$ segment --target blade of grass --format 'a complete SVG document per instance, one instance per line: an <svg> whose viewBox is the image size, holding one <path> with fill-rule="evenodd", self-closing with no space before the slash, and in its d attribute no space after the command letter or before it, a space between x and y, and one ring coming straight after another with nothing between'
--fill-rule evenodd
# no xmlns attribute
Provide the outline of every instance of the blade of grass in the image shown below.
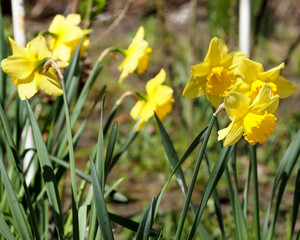
<svg viewBox="0 0 300 240"><path fill-rule="evenodd" d="M89 208L85 205L81 206L80 206L78 213L79 213L79 238L80 240L84 240L85 239L85 235L87 219L88 218L87 215L87 208Z"/></svg>
<svg viewBox="0 0 300 240"><path fill-rule="evenodd" d="M216 119L217 118L213 115L211 119L205 136L201 147L199 155L197 159L192 178L188 191L184 205L184 206L181 213L179 222L175 237L175 240L180 240L184 224L185 219L186 217L192 194L201 164L205 151L212 128Z"/></svg>
<svg viewBox="0 0 300 240"><path fill-rule="evenodd" d="M136 131L138 124L139 121L137 121L131 131L127 137L125 141L121 146L117 153L114 156L111 162L110 168L109 171L111 171L111 170L116 163L124 152L128 149L130 145L135 139L139 132L137 131Z"/></svg>
<svg viewBox="0 0 300 240"><path fill-rule="evenodd" d="M48 152L42 136L37 122L35 118L29 103L26 99L28 114L30 120L33 132L35 145L38 153L38 159L40 164L41 172L42 170L42 175L46 185L47 195L49 199L50 204L53 210L54 217L59 238L59 239L63 239L63 225L61 208L60 203L60 199L57 186L58 186L54 172L52 166Z"/></svg>
<svg viewBox="0 0 300 240"><path fill-rule="evenodd" d="M174 173L175 174L180 187L186 197L188 192L186 182L182 170L180 166L185 160L193 151L198 145L202 140L203 136L205 136L207 129L207 127L202 130L196 137L183 155L183 156L179 162L178 156L170 139L163 125L157 116L155 115L159 128L162 140L167 156L172 168L173 172L164 186L160 192L157 198L157 202L156 206L155 215L156 216L164 191L170 180ZM199 233L203 239L211 239L209 235L204 226L200 222L198 229ZM194 215L196 211L192 201L190 203Z"/></svg>
<svg viewBox="0 0 300 240"><path fill-rule="evenodd" d="M10 230L9 226L7 224L1 215L0 216L0 232L3 236L5 239L14 240L15 238L11 231Z"/></svg>
<svg viewBox="0 0 300 240"><path fill-rule="evenodd" d="M300 202L300 161L298 164L298 172L297 174L295 187L294 194L293 206L292 215L292 220L291 231L290 240L292 240L293 235L295 228L296 225L299 208Z"/></svg>
<svg viewBox="0 0 300 240"><path fill-rule="evenodd" d="M136 222L130 219L126 218L123 217L109 212L109 216L111 220L112 221L126 228L135 232L137 232L138 231L139 223ZM155 237L155 236L159 235L159 231L152 228L150 230L150 235L151 237Z"/></svg>
<svg viewBox="0 0 300 240"><path fill-rule="evenodd" d="M21 239L27 240L28 239L32 239L32 236L30 231L30 227L29 227L23 210L10 181L5 169L2 158L1 160L0 158L0 171L4 186L7 194L8 202L10 206L10 209L12 213L14 221L16 225L17 230L20 235Z"/></svg>
<svg viewBox="0 0 300 240"><path fill-rule="evenodd" d="M35 213L33 209L32 203L27 185L25 179L24 173L23 173L20 160L16 148L17 150L16 145L13 139L13 136L7 119L2 106L0 103L0 115L1 121L5 132L6 138L7 143L8 141L9 148L7 148L7 151L11 152L13 156L18 172L18 177L20 180L22 184L24 190L26 202L28 204L30 221L34 234L37 240L39 239L39 233L37 227L37 222Z"/></svg>
<svg viewBox="0 0 300 240"><path fill-rule="evenodd" d="M250 146L250 159L252 167L252 172L253 196L254 216L254 222L255 238L256 240L260 240L260 232L259 213L259 200L258 185L257 166L256 147L256 145L252 146Z"/></svg>
<svg viewBox="0 0 300 240"><path fill-rule="evenodd" d="M101 188L101 184L99 180L97 172L91 156L90 155L90 160L92 179L92 183L94 194L94 200L96 208L97 218L102 234L104 240L109 240L114 239L110 222L109 216L107 210L106 204L104 198Z"/></svg>
<svg viewBox="0 0 300 240"><path fill-rule="evenodd" d="M284 190L288 179L289 178L294 167L300 154L300 130L299 130L290 144L287 149L277 169L275 176L274 184L273 184L271 200L270 201L265 219L263 230L263 239L268 239L266 238L272 239L274 232L275 223L277 218L277 216L279 209L280 201L282 196L278 192L276 208L273 217L269 231L268 229L269 217L273 201L274 201L276 191L279 184L281 181L280 187L280 191L283 193Z"/></svg>
<svg viewBox="0 0 300 240"><path fill-rule="evenodd" d="M115 121L112 128L110 135L109 140L107 147L106 155L105 160L105 182L106 180L109 172L109 168L111 164L113 153L117 137L118 125L116 121Z"/></svg>
<svg viewBox="0 0 300 240"><path fill-rule="evenodd" d="M231 147L223 147L215 165L210 176L201 200L196 216L194 223L193 223L191 231L188 239L190 240L194 238L196 228L200 221L205 208L210 196L214 190L226 167L232 152L233 146L229 146Z"/></svg>
<svg viewBox="0 0 300 240"><path fill-rule="evenodd" d="M222 215L221 206L220 200L216 189L213 193L213 197L215 209L219 226L222 234L222 238L225 239L226 239L225 234L223 219ZM205 157L206 163L209 175L210 176L211 174L209 160L206 152Z"/></svg>
<svg viewBox="0 0 300 240"><path fill-rule="evenodd" d="M64 79L61 79L62 87L63 91L64 107L66 121L66 125L68 140L69 157L70 167L71 182L72 194L72 209L73 229L73 239L77 240L78 238L79 240L79 227L78 212L77 191L77 187L75 169L75 160L74 155L73 142L71 126L69 112L68 105L68 101L66 95L66 91Z"/></svg>
<svg viewBox="0 0 300 240"><path fill-rule="evenodd" d="M238 194L238 190L239 189L235 188L234 195L234 200L235 212L234 210L235 218L235 226L238 238L236 239L241 240L247 240L249 239L247 225L246 226L246 221L243 214L241 205L239 199Z"/></svg>
<svg viewBox="0 0 300 240"><path fill-rule="evenodd" d="M138 240L147 240L149 239L150 231L151 228L153 223L153 217L155 206L155 199L153 196L148 204L143 216L142 220L141 220L137 231L136 238Z"/></svg>

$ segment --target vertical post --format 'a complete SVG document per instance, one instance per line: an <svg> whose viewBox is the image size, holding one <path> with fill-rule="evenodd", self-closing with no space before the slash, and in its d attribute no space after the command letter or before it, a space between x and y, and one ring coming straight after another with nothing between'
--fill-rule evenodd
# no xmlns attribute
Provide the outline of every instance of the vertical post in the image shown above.
<svg viewBox="0 0 300 240"><path fill-rule="evenodd" d="M11 2L12 6L13 26L14 34L14 38L15 42L21 46L21 47L25 47L26 43L25 30L25 16L24 1L22 0L12 0Z"/></svg>
<svg viewBox="0 0 300 240"><path fill-rule="evenodd" d="M250 53L251 33L251 0L240 0L239 13L239 47L240 51L248 55L249 57Z"/></svg>

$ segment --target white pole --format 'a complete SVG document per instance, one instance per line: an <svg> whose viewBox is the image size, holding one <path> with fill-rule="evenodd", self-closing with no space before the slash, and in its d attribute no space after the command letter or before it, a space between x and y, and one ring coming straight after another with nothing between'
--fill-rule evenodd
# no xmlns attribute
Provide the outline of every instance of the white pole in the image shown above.
<svg viewBox="0 0 300 240"><path fill-rule="evenodd" d="M248 55L249 57L250 53L250 48L251 40L250 42L251 36L251 0L240 0L239 19L239 47L240 51Z"/></svg>
<svg viewBox="0 0 300 240"><path fill-rule="evenodd" d="M25 14L24 1L22 0L13 0L11 1L12 7L13 25L14 37L15 42L22 47L25 47L26 43L25 26ZM31 161L32 157L33 157L34 151L30 150L25 154L23 163L24 167L24 170L27 170L27 174L25 179L27 184L28 185L29 185L33 178L34 174L34 165ZM29 125L26 132L26 129L23 130L22 135L23 140L25 140L25 144L24 148L27 149L34 148L34 143L32 131L31 126ZM32 163L31 165L30 162Z"/></svg>
<svg viewBox="0 0 300 240"><path fill-rule="evenodd" d="M24 4L23 0L12 0L11 2L12 6L13 26L14 34L14 38L15 42L21 46L21 47L25 47L26 43L25 30L25 13Z"/></svg>

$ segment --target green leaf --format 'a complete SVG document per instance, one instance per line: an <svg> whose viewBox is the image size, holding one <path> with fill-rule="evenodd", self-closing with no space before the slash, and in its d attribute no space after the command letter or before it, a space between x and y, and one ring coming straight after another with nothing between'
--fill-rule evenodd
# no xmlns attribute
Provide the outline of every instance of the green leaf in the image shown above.
<svg viewBox="0 0 300 240"><path fill-rule="evenodd" d="M122 226L135 232L137 232L138 231L139 223L136 222L130 219L126 218L123 217L109 212L109 216L111 220L112 221ZM150 232L150 236L153 237L158 236L160 231L154 230L156 229L151 228Z"/></svg>
<svg viewBox="0 0 300 240"><path fill-rule="evenodd" d="M292 218L291 233L290 238L291 240L294 232L294 230L296 225L299 208L300 202L300 161L298 164L298 172L297 174L295 188L294 192L293 209L292 214Z"/></svg>
<svg viewBox="0 0 300 240"><path fill-rule="evenodd" d="M111 163L114 149L117 137L118 125L116 121L115 121L112 128L110 135L109 140L107 147L106 155L105 160L105 179L106 179L109 173L109 170Z"/></svg>
<svg viewBox="0 0 300 240"><path fill-rule="evenodd" d="M9 227L1 215L0 216L0 232L3 236L5 239L14 240L15 238L11 231L10 231Z"/></svg>
<svg viewBox="0 0 300 240"><path fill-rule="evenodd" d="M76 175L75 170L75 159L74 155L73 142L71 126L69 112L68 105L68 101L66 95L66 90L65 86L64 79L61 79L63 92L64 106L65 115L66 121L66 125L68 140L69 157L70 167L71 182L72 192L72 209L73 229L73 239L77 240L78 238L79 240L79 233L78 212L77 191Z"/></svg>
<svg viewBox="0 0 300 240"><path fill-rule="evenodd" d="M288 180L300 154L300 130L299 130L290 144L285 153L277 169L273 186L272 190L272 194L265 219L263 228L263 232L262 239L272 239L274 233L276 220L279 210L279 208L283 194L285 188ZM276 206L271 224L269 231L268 226L271 208L274 200L276 191L280 182L280 186L277 198L276 199Z"/></svg>
<svg viewBox="0 0 300 240"><path fill-rule="evenodd" d="M181 190L182 190L185 196L187 196L187 188L183 174L180 166L193 151L202 140L203 136L205 136L205 135L207 131L207 127L204 128L196 137L186 151L180 161L179 162L177 154L169 137L163 125L157 116L158 115L155 115L159 128L164 146L167 153L168 159L170 163L173 170L173 171L169 178L162 189L157 197L157 200L155 212L155 216L156 216L163 194L166 188L166 187L174 174L180 170L181 170L182 175L178 173L179 177L177 180L180 183L184 183L182 186ZM198 229L199 233L202 238L207 240L211 239L210 235L209 235L204 226L200 222ZM193 213L196 213L195 208L193 202L191 201L190 203Z"/></svg>
<svg viewBox="0 0 300 240"><path fill-rule="evenodd" d="M235 207L234 213L234 217L236 226L235 226L238 238L238 240L245 240L249 239L248 234L248 232L245 218L243 214L241 205L239 200L237 187L234 192L234 209Z"/></svg>
<svg viewBox="0 0 300 240"><path fill-rule="evenodd" d="M87 215L87 210L88 206L84 205L82 207L81 205L78 212L79 214L79 238L80 240L84 240L85 238L85 234L87 223L88 216Z"/></svg>
<svg viewBox="0 0 300 240"><path fill-rule="evenodd" d="M188 239L190 239L190 240L194 238L196 228L200 221L205 208L210 196L215 189L216 186L218 182L224 171L228 161L231 155L232 149L233 151L233 146L228 146L230 147L225 147L222 149L220 154L210 176L207 184L201 201L197 212L196 217L194 222Z"/></svg>
<svg viewBox="0 0 300 240"><path fill-rule="evenodd" d="M15 222L18 233L19 232L21 239L27 240L28 239L32 239L32 234L31 236L30 228L27 223L27 221L20 203L9 179L4 166L3 161L4 160L0 159L0 171L4 186L5 186L6 193L10 207L11 213L12 211L13 218Z"/></svg>
<svg viewBox="0 0 300 240"><path fill-rule="evenodd" d="M41 171L44 181L46 185L47 195L54 214L54 218L56 225L57 230L59 237L59 239L63 239L63 225L61 208L60 203L60 199L57 186L58 186L56 179L45 143L42 136L37 122L30 106L28 100L26 100L28 113L28 116L30 120L33 132L35 145L37 150Z"/></svg>
<svg viewBox="0 0 300 240"><path fill-rule="evenodd" d="M98 178L98 175L95 166L91 157L90 155L90 160L92 179L92 183L94 194L94 201L96 208L97 218L104 240L109 240L114 239L111 226L109 216L107 210L106 204L104 198L101 188L101 184Z"/></svg>
<svg viewBox="0 0 300 240"><path fill-rule="evenodd" d="M145 240L149 239L150 231L151 228L153 223L154 212L155 206L155 200L153 196L148 204L143 216L142 220L140 222L137 233L136 238L138 240Z"/></svg>

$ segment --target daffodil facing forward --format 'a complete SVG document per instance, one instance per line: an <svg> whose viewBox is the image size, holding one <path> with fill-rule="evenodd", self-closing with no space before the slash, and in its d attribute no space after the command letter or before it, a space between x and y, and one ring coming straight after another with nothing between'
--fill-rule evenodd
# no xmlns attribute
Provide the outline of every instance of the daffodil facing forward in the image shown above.
<svg viewBox="0 0 300 240"><path fill-rule="evenodd" d="M61 15L56 15L49 27L48 31L51 35L49 42L50 50L53 51L53 56L57 59L67 62L69 62L73 54L81 40L83 38L81 49L81 54L89 44L89 39L85 36L91 32L91 30L83 30L78 26L81 21L81 16L78 14L69 14L66 18Z"/></svg>
<svg viewBox="0 0 300 240"><path fill-rule="evenodd" d="M249 97L253 100L257 95L260 90L265 83L269 84L273 96L279 94L279 98L286 98L292 95L297 89L296 85L292 83L287 81L285 78L280 75L280 70L284 68L284 63L282 63L276 67L264 72L263 66L259 63L248 59L243 59L238 69L238 73L242 76L236 83L232 91L239 92Z"/></svg>
<svg viewBox="0 0 300 240"><path fill-rule="evenodd" d="M136 69L138 74L140 74L144 73L148 66L149 58L149 54L150 54L152 50L149 46L148 48L148 43L144 38L144 28L141 26L138 30L129 47L125 50L123 50L123 52L125 56L124 60L120 63L118 68L121 73L121 75L118 82L122 83L129 74L134 72Z"/></svg>
<svg viewBox="0 0 300 240"><path fill-rule="evenodd" d="M238 66L243 58L247 58L247 55L237 51L228 54L228 48L222 40L215 37L211 40L208 52L203 62L199 64L195 65L191 67L192 73L190 78L183 92L183 96L194 98L201 96L205 94L207 98L215 108L219 106L223 99L229 92L233 87L236 80L236 70Z"/></svg>
<svg viewBox="0 0 300 240"><path fill-rule="evenodd" d="M219 131L218 134L218 140L223 140L225 137L224 146L234 145L242 136L252 145L259 143L261 144L265 142L268 136L273 134L276 124L276 113L279 102L279 95L272 96L271 87L267 83L263 85L255 99L251 102L251 98L236 92L231 92L225 97L224 102L225 109L231 121L230 125L226 128Z"/></svg>
<svg viewBox="0 0 300 240"><path fill-rule="evenodd" d="M172 103L175 101L172 97L173 93L173 89L165 85L162 85L166 77L166 72L162 69L153 79L149 80L146 86L146 95L140 95L139 100L132 109L130 113L131 117L135 120L140 119L137 129L138 132L146 122L153 116L155 112L160 120L163 120L168 113L172 111Z"/></svg>
<svg viewBox="0 0 300 240"><path fill-rule="evenodd" d="M43 73L43 67L47 60L52 59L52 54L47 47L45 37L39 36L27 44L26 48L22 48L14 41L10 37L9 39L12 49L13 55L1 61L1 66L4 72L11 76L14 84L18 86L18 94L22 100L29 99L39 91L39 89L50 95L59 96L63 94L61 87L56 75L56 71L51 67L47 72ZM68 65L66 63L58 62L58 67L65 67Z"/></svg>

